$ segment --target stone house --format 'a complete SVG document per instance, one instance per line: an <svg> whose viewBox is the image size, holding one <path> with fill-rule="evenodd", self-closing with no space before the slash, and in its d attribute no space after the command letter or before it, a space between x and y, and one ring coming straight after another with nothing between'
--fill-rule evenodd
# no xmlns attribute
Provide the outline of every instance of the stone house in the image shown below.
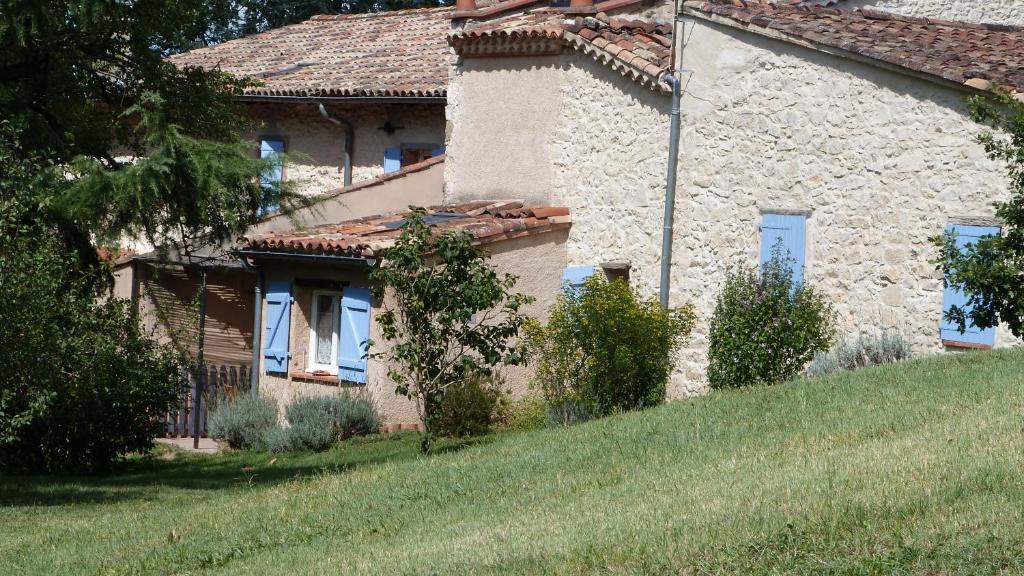
<svg viewBox="0 0 1024 576"><path fill-rule="evenodd" d="M956 331L942 321L943 310L963 297L928 262L936 255L929 238L955 228L965 240L1000 230L991 204L1007 196L1005 168L989 160L975 138L983 130L966 115L965 99L996 83L1024 93L1024 30L1019 28L928 20L869 10L855 11L803 2L799 7L740 1L709 0L680 3L685 32L672 37L672 3L619 1L563 9L536 2L508 2L457 11L449 41L456 54L448 91L449 136L445 166L445 202L517 197L530 204L568 206L575 220L566 243L567 266L587 271L614 262L644 294L658 291L669 125L672 46L685 72L672 265L671 303L694 303L700 320L669 390L676 398L704 391L708 327L716 295L730 265L756 265L768 246L780 238L792 257L803 263L801 274L831 298L840 314L841 337L893 327L903 331L917 354L1014 343L1007 329Z"/></svg>
<svg viewBox="0 0 1024 576"><path fill-rule="evenodd" d="M307 229L259 233L248 236L242 243L241 256L260 276L264 290L261 325L256 344L261 351L258 389L284 405L297 396L328 395L348 390L366 390L377 407L387 429L418 427L419 419L413 402L395 393L396 384L388 378L384 362L365 355L367 338L375 342L373 353L384 352L387 345L374 318L388 302L376 301L371 294L370 268L380 263L383 250L392 244L409 212L405 211L346 221ZM524 311L528 316L543 317L560 289L565 261L565 242L572 222L566 208L526 207L519 201L479 201L431 208L424 220L438 231L466 230L490 255L490 262L500 273L511 272L520 277L514 290L537 298ZM520 394L526 391L527 372L521 367L507 369L502 375L511 392Z"/></svg>
<svg viewBox="0 0 1024 576"><path fill-rule="evenodd" d="M292 156L285 169L267 177L297 180L302 191L313 195L394 171L440 154L444 145L448 49L445 43L451 12L449 7L347 15L320 15L301 23L172 56L169 60L177 66L215 69L260 83L238 97L259 125L245 136L252 139L254 154L272 155L284 152Z"/></svg>
<svg viewBox="0 0 1024 576"><path fill-rule="evenodd" d="M319 225L407 208L411 204L426 206L440 204L444 157L446 93L449 51L445 38L449 28L451 8L405 10L373 14L316 16L308 21L173 56L169 60L177 66L212 68L259 82L238 97L255 121L255 127L242 135L252 141L253 156L286 155L287 161L264 178L293 181L299 192L317 197L313 205L286 216L271 208L251 233ZM193 302L200 286L200 270L206 270L208 287L205 359L213 365L250 366L256 279L220 246L200 249L192 259L170 254L170 263L148 247L136 248L140 254L120 259L115 266L115 294L132 298L150 329L166 338L192 343L195 334Z"/></svg>

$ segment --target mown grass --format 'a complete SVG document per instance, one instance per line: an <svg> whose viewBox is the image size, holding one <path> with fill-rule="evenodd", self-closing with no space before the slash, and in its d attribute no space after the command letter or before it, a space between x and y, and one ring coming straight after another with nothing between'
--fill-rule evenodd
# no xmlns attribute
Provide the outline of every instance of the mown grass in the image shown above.
<svg viewBox="0 0 1024 576"><path fill-rule="evenodd" d="M418 456L415 437L403 436L347 443L327 453L271 459L260 453L135 462L120 475L104 478L7 477L0 480L0 574L734 574L1015 574L1024 572L1024 386L1024 351L1002 351L941 357L762 389L726 392L564 429L502 434L470 445L447 444L436 455Z"/></svg>

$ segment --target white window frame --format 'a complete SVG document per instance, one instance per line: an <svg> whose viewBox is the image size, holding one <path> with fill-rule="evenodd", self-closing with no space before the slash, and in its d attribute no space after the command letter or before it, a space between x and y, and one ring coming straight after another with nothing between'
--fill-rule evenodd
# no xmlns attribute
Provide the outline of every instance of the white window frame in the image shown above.
<svg viewBox="0 0 1024 576"><path fill-rule="evenodd" d="M339 331L339 322L341 292L326 290L315 290L312 297L311 310L311 320L309 328L309 342L308 365L307 369L310 373L321 371L334 375L338 375L338 355L340 338ZM331 316L332 330L332 342L331 365L316 364L317 340L317 326L315 325L319 318L319 302L321 296L331 296L334 311Z"/></svg>

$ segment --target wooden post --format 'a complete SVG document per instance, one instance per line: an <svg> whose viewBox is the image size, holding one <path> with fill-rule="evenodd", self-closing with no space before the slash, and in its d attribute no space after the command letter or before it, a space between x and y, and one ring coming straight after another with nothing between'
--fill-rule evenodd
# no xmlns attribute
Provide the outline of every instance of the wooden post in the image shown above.
<svg viewBox="0 0 1024 576"><path fill-rule="evenodd" d="M192 405L193 417L193 441L194 449L198 449L200 437L202 433L200 416L203 387L203 382L206 377L203 358L207 283L207 275L206 270L201 268L201 283L199 309L199 326L197 342L197 366L196 371L197 375Z"/></svg>

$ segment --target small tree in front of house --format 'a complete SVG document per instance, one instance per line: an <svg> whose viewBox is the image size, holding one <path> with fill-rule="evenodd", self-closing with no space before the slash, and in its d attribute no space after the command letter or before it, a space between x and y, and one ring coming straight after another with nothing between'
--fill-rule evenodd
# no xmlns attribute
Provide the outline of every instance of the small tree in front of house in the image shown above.
<svg viewBox="0 0 1024 576"><path fill-rule="evenodd" d="M512 291L518 278L510 274L499 275L487 262L488 254L472 244L472 236L462 231L449 231L439 234L426 223L423 209L414 209L395 244L385 252L382 266L371 272L376 298L385 302L385 310L376 317L384 340L390 344L387 350L369 354L388 363L388 375L397 385L396 392L414 400L424 427L420 448L426 453L432 439L434 417L447 392L475 377L491 375L500 366L521 364L524 356L516 338L525 319L520 309L532 299Z"/></svg>
<svg viewBox="0 0 1024 576"><path fill-rule="evenodd" d="M949 285L961 288L967 296L966 306L953 306L945 313L945 320L958 324L961 331L970 323L983 330L1005 323L1016 337L1024 336L1024 292L1020 288L1024 270L1024 103L1003 89L997 89L993 97L975 97L970 100L969 107L973 119L994 129L980 135L979 140L990 158L1006 165L1010 195L1008 201L995 203L995 214L1002 224L1002 234L984 237L958 248L955 234L948 233L932 238L939 252L935 262Z"/></svg>

